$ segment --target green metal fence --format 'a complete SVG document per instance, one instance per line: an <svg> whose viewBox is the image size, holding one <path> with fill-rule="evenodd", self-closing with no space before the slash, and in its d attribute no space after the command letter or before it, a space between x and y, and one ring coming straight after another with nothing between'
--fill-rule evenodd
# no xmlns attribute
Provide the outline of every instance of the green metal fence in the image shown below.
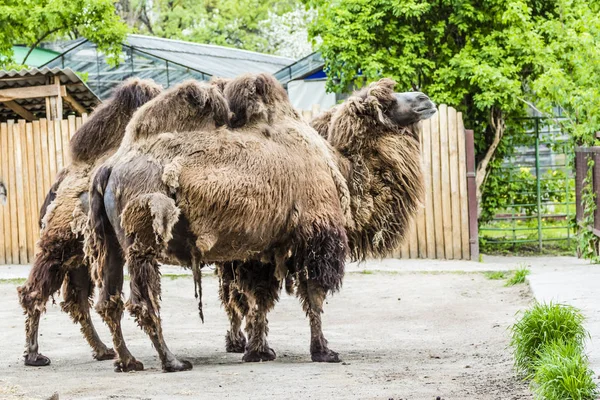
<svg viewBox="0 0 600 400"><path fill-rule="evenodd" d="M513 138L515 145L511 154L504 159L501 166L493 171L497 186L496 191L501 200L493 218L485 223L480 223L479 232L481 252L489 252L543 253L570 252L574 248L575 184L573 169L574 152L567 136L562 133L556 120L539 117L532 117L518 120L516 125L522 124L521 134L525 136L517 135Z"/></svg>

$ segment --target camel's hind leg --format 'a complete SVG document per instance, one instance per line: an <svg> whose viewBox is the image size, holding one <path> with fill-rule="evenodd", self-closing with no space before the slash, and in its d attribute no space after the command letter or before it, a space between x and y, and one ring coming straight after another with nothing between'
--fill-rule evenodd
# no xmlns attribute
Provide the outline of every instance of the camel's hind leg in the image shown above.
<svg viewBox="0 0 600 400"><path fill-rule="evenodd" d="M81 331L87 341L93 350L93 358L97 360L105 360L112 359L116 356L114 350L108 348L100 339L96 331L90 316L90 303L94 288L87 265L83 265L75 269L70 270L67 274L63 291L64 300L61 304L62 309L69 314L74 322L81 325Z"/></svg>
<svg viewBox="0 0 600 400"><path fill-rule="evenodd" d="M124 307L122 287L124 278L123 271L125 261L122 253L120 244L107 213L103 191L110 175L110 170L101 168L95 177L91 192L90 203L90 215L89 222L90 226L89 239L89 256L94 259L98 282L100 289L99 298L96 306L96 310L110 329L117 358L115 362L115 371L120 372L143 370L143 364L135 359L126 346L121 327L121 323ZM115 201L112 191L107 196L113 209Z"/></svg>
<svg viewBox="0 0 600 400"><path fill-rule="evenodd" d="M140 196L130 202L123 211L121 225L130 241L126 253L126 259L131 279L131 294L127 307L139 325L149 336L160 357L163 370L169 372L188 370L192 368L191 362L177 359L169 349L163 337L160 314L160 303L161 285L159 268L157 259L166 248L167 244L171 237L171 231L178 218L179 212L173 200L160 193L154 193Z"/></svg>
<svg viewBox="0 0 600 400"><path fill-rule="evenodd" d="M217 265L217 270L219 278L219 295L226 312L229 318L230 324L230 328L226 334L226 351L233 353L244 353L247 343L246 338L241 329L242 320L248 311L248 307L246 298L244 294L240 293L234 281L234 273L235 263L230 262Z"/></svg>
<svg viewBox="0 0 600 400"><path fill-rule="evenodd" d="M66 262L82 253L81 244L69 232L62 235L47 235L43 234L40 240L40 250L36 256L29 276L25 284L17 289L20 303L24 310L26 317L26 343L24 357L24 365L35 366L44 366L50 364L50 359L38 352L38 331L41 314L45 311L46 304L50 297L60 289L66 272Z"/></svg>

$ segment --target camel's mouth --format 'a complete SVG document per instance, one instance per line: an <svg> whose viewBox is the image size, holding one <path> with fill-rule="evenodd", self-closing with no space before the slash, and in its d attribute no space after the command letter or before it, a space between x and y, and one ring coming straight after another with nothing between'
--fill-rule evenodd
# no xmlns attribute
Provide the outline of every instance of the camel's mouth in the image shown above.
<svg viewBox="0 0 600 400"><path fill-rule="evenodd" d="M415 111L420 115L421 119L428 119L432 117L437 111L437 109L434 103L432 103L431 106L426 107L422 107L416 110Z"/></svg>

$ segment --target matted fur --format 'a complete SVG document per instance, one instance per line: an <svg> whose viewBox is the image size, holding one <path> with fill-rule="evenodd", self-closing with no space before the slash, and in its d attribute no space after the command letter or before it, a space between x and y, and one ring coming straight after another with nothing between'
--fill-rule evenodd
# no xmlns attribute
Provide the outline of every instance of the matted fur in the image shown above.
<svg viewBox="0 0 600 400"><path fill-rule="evenodd" d="M89 277L88 267L84 262L84 254L81 234L87 219L87 194L91 172L96 164L103 162L110 153L115 151L122 139L125 132L125 127L135 109L152 98L160 91L160 87L152 82L133 79L126 82L116 89L112 97L96 109L89 118L75 134L71 143L73 162L59 172L40 210L40 224L42 228L36 256L28 279L24 285L18 288L20 302L27 316L26 331L28 342L26 349L26 357L35 359L44 357L37 353L37 327L40 315L44 310L49 297L58 291L64 279L64 301L61 306L69 313L74 321L80 323L83 334L95 351L95 357L111 357L106 347L100 341L93 327L89 314L89 296L93 296L93 286Z"/></svg>
<svg viewBox="0 0 600 400"><path fill-rule="evenodd" d="M122 142L124 130L134 111L160 93L161 87L148 80L141 80L137 78L131 78L115 89L110 99L100 104L94 111L86 122L74 135L69 144L73 162L93 163L100 157L109 152L114 152Z"/></svg>

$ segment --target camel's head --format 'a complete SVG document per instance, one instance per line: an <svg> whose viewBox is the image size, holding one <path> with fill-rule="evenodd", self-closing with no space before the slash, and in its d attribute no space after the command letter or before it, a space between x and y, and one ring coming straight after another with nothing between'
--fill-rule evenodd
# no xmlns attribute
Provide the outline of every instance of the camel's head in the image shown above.
<svg viewBox="0 0 600 400"><path fill-rule="evenodd" d="M260 73L262 74L245 74L231 80L224 85L224 94L228 102L230 109L233 114L231 120L231 128L238 128L253 122L260 121L271 123L276 115L279 113L287 114L293 111L286 92L279 82L270 74Z"/></svg>
<svg viewBox="0 0 600 400"><path fill-rule="evenodd" d="M354 95L359 106L360 114L369 114L382 124L391 127L397 126L404 127L409 126L434 115L437 109L435 104L424 94L420 92L413 92L395 93L394 89L396 82L388 78L384 78L371 84Z"/></svg>

